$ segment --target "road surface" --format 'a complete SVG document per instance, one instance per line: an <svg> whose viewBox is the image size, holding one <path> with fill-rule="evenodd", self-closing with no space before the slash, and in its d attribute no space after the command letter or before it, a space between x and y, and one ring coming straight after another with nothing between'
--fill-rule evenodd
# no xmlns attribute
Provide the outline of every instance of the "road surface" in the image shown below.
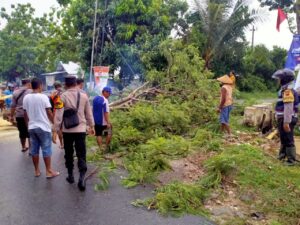
<svg viewBox="0 0 300 225"><path fill-rule="evenodd" d="M18 138L18 134L15 128L6 125L0 122L0 163L1 167L0 180L0 224L3 225L214 225L206 219L194 216L187 216L179 218L163 217L153 211L150 212L144 209L136 208L130 203L137 198L143 198L151 195L152 187L139 187L127 190L119 184L121 174L117 173L112 177L110 188L106 191L96 192L93 187L97 181L95 177L87 181L87 189L84 193L79 191L76 184L71 185L65 181L66 173L64 166L63 152L56 146L54 146L53 160L53 168L60 171L61 175L51 180L46 180L43 162L41 161L41 167L42 175L38 178L34 177L34 172L31 160L27 153L21 153ZM76 178L78 177L78 173L76 169ZM92 170L92 166L89 166L89 170Z"/></svg>

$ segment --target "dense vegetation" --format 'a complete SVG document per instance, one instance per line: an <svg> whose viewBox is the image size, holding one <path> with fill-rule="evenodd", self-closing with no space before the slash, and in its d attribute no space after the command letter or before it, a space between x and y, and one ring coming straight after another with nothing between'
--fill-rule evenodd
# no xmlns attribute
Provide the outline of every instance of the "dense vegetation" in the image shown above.
<svg viewBox="0 0 300 225"><path fill-rule="evenodd" d="M170 0L166 1L156 0L138 0L113 1L101 0L98 7L96 26L94 65L108 65L111 69L111 74L115 74L114 79L126 86L137 74L144 81L149 71L155 70L159 71L167 67L167 62L162 55L161 44L171 36L181 40L184 46L194 46L198 55L204 59L205 67L214 72L216 77L227 73L231 70L235 70L240 76L238 84L241 91L262 91L274 86L270 78L271 74L277 69L282 67L286 56L286 50L276 47L270 50L263 46L257 46L253 49L249 48L245 38L245 31L254 23L262 19L263 15L256 11L250 11L245 1L226 0L218 1L191 1L189 6L185 0ZM85 71L89 71L91 57L94 13L94 0L82 1L83 0L67 1L58 1L61 6L40 18L34 17L34 8L29 4L12 5L10 14L2 7L0 15L6 22L5 28L0 31L0 79L14 80L16 77L35 76L44 72L51 72L55 69L59 60L64 62L71 61L80 62Z"/></svg>
<svg viewBox="0 0 300 225"><path fill-rule="evenodd" d="M96 31L95 64L110 65L112 75L119 70L114 79L125 85L129 83L135 75L139 75L141 81L148 81L150 86L160 90L160 95L149 96L143 101L126 110L114 110L111 116L114 130L111 151L121 156L121 164L129 173L122 181L122 185L129 188L141 184L156 182L159 174L171 169L171 161L195 154L207 155L208 159L204 164L205 175L189 184L178 181L157 188L153 197L145 200L137 200L133 204L137 206L146 206L163 214L181 215L187 213L207 216L210 212L204 208L205 201L210 199L211 193L218 192L225 196L224 186L229 179L238 193L255 193L255 200L243 201L252 211L252 207L268 216L267 224L295 224L299 215L299 170L292 168L284 168L271 157L263 153L260 147L262 140L254 138L248 143L226 144L218 130L218 115L215 110L219 100L219 87L214 78L233 69L241 76L237 79L238 90L247 92L272 90L276 86L271 77L272 72L283 66L287 51L276 46L271 51L261 44L251 49L245 39L245 30L259 19L260 15L255 12L251 12L243 0L237 1L229 0L194 2L193 6L189 6L184 0L137 0L107 1L101 0L97 12ZM58 61L79 61L85 70L89 70L93 29L94 0L59 0L61 7L40 18L33 17L34 9L29 4L12 6L12 13L8 14L5 9L1 9L1 17L7 20L7 25L0 32L0 79L7 80L30 75L37 75L42 72L54 70ZM98 151L90 151L88 159L101 165L102 169L99 175L101 182L94 188L97 190L109 188L108 174L118 166L114 161L108 163ZM235 130L250 131L239 123L244 104L254 103L258 95L251 94L251 98L233 111L232 125ZM227 224L247 224L248 214L244 218L234 219ZM95 137L89 137L88 146L95 146ZM242 98L248 95L235 90L235 95Z"/></svg>

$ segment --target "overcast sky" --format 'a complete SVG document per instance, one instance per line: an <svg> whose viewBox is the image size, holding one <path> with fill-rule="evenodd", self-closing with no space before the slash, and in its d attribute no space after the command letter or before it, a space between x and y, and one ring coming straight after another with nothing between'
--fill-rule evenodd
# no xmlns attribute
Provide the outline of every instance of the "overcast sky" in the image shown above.
<svg viewBox="0 0 300 225"><path fill-rule="evenodd" d="M255 35L254 44L264 44L271 49L273 45L277 45L286 49L289 49L292 39L292 35L288 28L287 21L284 21L281 25L281 30L279 33L276 29L276 25L277 11L269 12L266 8L265 11L267 15L268 15L266 19L263 23L258 24L254 27L256 28ZM56 0L0 0L0 7L4 7L8 10L10 9L10 5L20 3L24 4L29 2L36 10L36 15L39 16L46 12L49 12L52 6L58 6ZM252 35L250 29L246 32L247 34L247 39L251 44L251 37ZM257 0L253 0L250 6L255 7L259 5L255 1ZM0 27L4 24L2 20Z"/></svg>

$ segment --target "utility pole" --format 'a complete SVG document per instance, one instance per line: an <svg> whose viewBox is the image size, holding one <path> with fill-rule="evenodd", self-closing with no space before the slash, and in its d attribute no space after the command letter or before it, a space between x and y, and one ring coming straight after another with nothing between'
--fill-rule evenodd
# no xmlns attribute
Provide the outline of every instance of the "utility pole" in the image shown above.
<svg viewBox="0 0 300 225"><path fill-rule="evenodd" d="M94 21L93 33L92 48L91 58L90 71L90 76L89 81L91 86L92 79L93 69L94 56L95 42L95 38L96 26L97 16L98 0L96 0L95 5Z"/></svg>
<svg viewBox="0 0 300 225"><path fill-rule="evenodd" d="M108 0L105 0L105 10L104 17L102 25L102 31L101 44L100 59L100 66L102 66L102 60L103 62L102 58L104 43L105 27L106 22L106 18L107 8Z"/></svg>
<svg viewBox="0 0 300 225"><path fill-rule="evenodd" d="M252 31L252 40L251 47L253 51L254 45L254 34L256 30L254 27L254 25L250 31Z"/></svg>

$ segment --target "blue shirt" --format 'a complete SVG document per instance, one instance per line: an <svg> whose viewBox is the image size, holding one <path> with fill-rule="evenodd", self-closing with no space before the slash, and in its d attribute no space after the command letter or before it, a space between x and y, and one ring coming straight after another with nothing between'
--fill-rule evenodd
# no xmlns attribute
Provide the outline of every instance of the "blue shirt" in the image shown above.
<svg viewBox="0 0 300 225"><path fill-rule="evenodd" d="M96 96L93 101L93 112L94 120L96 125L106 126L107 125L107 121L105 119L104 114L109 112L109 104L107 99L102 96Z"/></svg>
<svg viewBox="0 0 300 225"><path fill-rule="evenodd" d="M10 107L12 100L12 98L9 98L5 100L6 106ZM7 89L8 90L6 90L2 93L5 95L12 95L13 93L13 91L11 91Z"/></svg>

